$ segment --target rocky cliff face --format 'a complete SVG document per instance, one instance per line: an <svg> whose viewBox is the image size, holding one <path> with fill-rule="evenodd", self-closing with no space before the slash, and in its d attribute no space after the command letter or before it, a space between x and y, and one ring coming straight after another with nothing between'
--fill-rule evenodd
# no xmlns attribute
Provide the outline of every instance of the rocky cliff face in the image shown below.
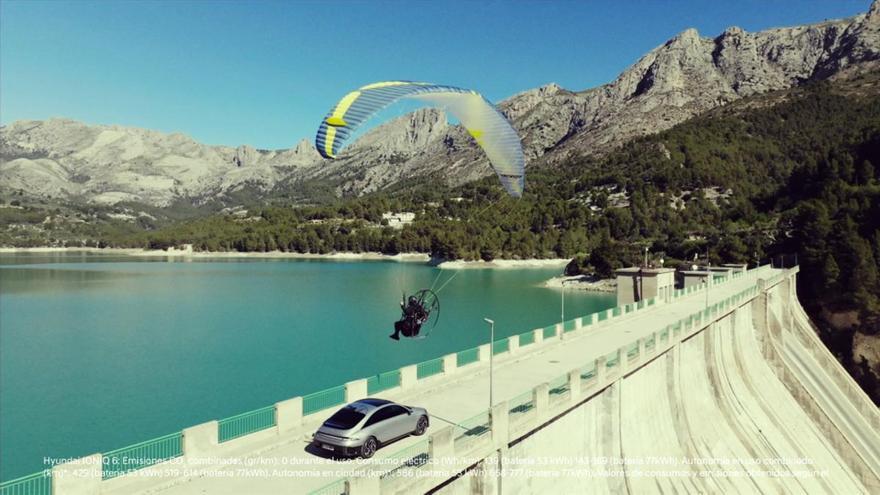
<svg viewBox="0 0 880 495"><path fill-rule="evenodd" d="M321 179L336 185L337 194L360 194L380 189L407 179L438 172L451 183L462 183L492 172L471 138L460 127L448 125L443 112L426 108L391 121L365 134L335 161L322 161L308 138L291 150L265 151L246 146L236 148L203 145L186 136L115 126L91 126L67 120L16 122L0 130L0 190L21 190L31 195L109 203L135 201L164 206L180 198L196 199L220 195L246 187L267 192L280 183L294 187L300 180ZM570 91L552 84L515 95L498 105L520 134L529 164L564 160L577 155L603 152L632 138L664 130L695 115L743 97L880 66L880 0L875 0L868 13L851 18L753 33L732 26L715 38L702 37L690 28L645 55L611 83L585 91Z"/></svg>
<svg viewBox="0 0 880 495"><path fill-rule="evenodd" d="M133 201L164 206L179 198L196 198L204 194L228 192L247 183L269 189L281 178L296 169L316 165L320 157L311 144L302 141L294 150L264 151L245 146L236 148L203 145L182 134L167 134L147 130L117 126L92 126L66 119L51 119L46 121L19 121L4 127L0 133L0 188L5 191L23 191L28 195L102 203Z"/></svg>
<svg viewBox="0 0 880 495"><path fill-rule="evenodd" d="M714 38L703 38L693 29L686 30L647 54L610 84L577 94L578 111L572 120L580 122L570 139L553 148L554 159L564 158L574 153L601 151L637 136L664 130L697 114L740 98L835 76L846 71L873 66L880 57L880 2L874 1L870 13L843 20L828 21L818 24L750 33L733 26Z"/></svg>

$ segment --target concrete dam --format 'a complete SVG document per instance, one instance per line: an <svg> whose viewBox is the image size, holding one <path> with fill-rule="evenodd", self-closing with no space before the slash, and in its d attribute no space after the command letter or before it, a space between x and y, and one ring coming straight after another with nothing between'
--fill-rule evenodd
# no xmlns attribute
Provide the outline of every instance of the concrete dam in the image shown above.
<svg viewBox="0 0 880 495"><path fill-rule="evenodd" d="M581 317L302 397L295 397L255 411L191 427L175 433L110 452L94 454L2 485L2 495L25 493L80 494L241 494L335 494L728 493L798 493L867 494L880 492L880 412L821 343L795 294L797 270L766 267L707 277L705 284L667 291L659 284L655 293L604 312ZM382 448L371 460L332 459L310 447L311 433L342 404L368 396L424 407L431 413L431 425L425 436L405 438Z"/></svg>

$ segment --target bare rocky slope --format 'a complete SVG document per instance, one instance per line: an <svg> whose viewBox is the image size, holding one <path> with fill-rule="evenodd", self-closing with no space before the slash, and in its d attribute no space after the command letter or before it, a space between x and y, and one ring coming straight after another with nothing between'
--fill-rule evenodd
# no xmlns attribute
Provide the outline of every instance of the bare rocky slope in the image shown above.
<svg viewBox="0 0 880 495"><path fill-rule="evenodd" d="M63 119L15 122L0 129L0 193L20 192L29 196L109 204L133 201L163 207L181 199L199 202L245 190L260 196L282 187L291 191L311 182L326 184L338 194L360 194L385 188L405 180L438 173L451 183L462 183L490 173L486 160L463 129L448 124L442 110L422 109L389 122L367 133L333 162L322 161L307 138L291 149L274 151L203 145L184 135L117 126L96 126ZM632 138L664 130L695 115L744 97L846 74L880 62L880 0L875 0L868 12L851 18L751 33L732 26L715 38L702 37L690 28L645 55L611 83L584 91L571 91L551 84L515 95L498 105L521 135L529 166L541 162L553 163L579 155L604 152Z"/></svg>

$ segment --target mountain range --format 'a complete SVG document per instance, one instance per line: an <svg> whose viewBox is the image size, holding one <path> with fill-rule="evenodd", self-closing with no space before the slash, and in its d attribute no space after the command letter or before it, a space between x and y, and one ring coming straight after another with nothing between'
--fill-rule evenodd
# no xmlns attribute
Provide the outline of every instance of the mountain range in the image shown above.
<svg viewBox="0 0 880 495"><path fill-rule="evenodd" d="M287 150L261 150L245 145L234 147L204 145L187 136L114 125L89 125L72 120L16 121L0 128L0 196L18 195L36 199L87 204L140 204L162 207L185 201L198 206L216 201L232 207L244 193L253 198L286 197L299 202L313 202L316 189L338 197L359 195L427 177L441 178L451 184L463 183L492 173L483 154L463 128L449 124L443 111L429 107L401 116L367 132L333 161L322 160L308 138ZM529 167L555 164L583 155L606 153L631 139L665 130L694 116L745 97L798 86L813 81L842 77L880 66L880 0L875 0L867 13L844 19L750 33L732 26L716 37L702 37L695 29L687 29L645 55L608 84L582 91L574 91L552 84L532 89L497 103L520 135Z"/></svg>

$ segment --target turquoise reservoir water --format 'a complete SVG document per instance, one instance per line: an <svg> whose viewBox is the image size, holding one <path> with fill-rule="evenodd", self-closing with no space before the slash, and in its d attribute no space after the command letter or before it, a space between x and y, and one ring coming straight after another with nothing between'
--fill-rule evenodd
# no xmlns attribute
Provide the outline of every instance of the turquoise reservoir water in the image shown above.
<svg viewBox="0 0 880 495"><path fill-rule="evenodd" d="M49 255L0 255L0 479L6 480L44 468L43 457L69 457L101 452L176 431L212 419L218 419L301 395L488 342L488 331L483 316L496 320L496 339L560 321L560 291L540 287L541 282L559 272L555 269L464 269L442 290L440 322L429 339L396 342L387 338L398 315L401 291L430 286L440 270L416 263L291 260L204 260L188 262L79 254ZM591 313L614 305L614 295L566 291L566 317ZM444 270L438 286L456 271Z"/></svg>

